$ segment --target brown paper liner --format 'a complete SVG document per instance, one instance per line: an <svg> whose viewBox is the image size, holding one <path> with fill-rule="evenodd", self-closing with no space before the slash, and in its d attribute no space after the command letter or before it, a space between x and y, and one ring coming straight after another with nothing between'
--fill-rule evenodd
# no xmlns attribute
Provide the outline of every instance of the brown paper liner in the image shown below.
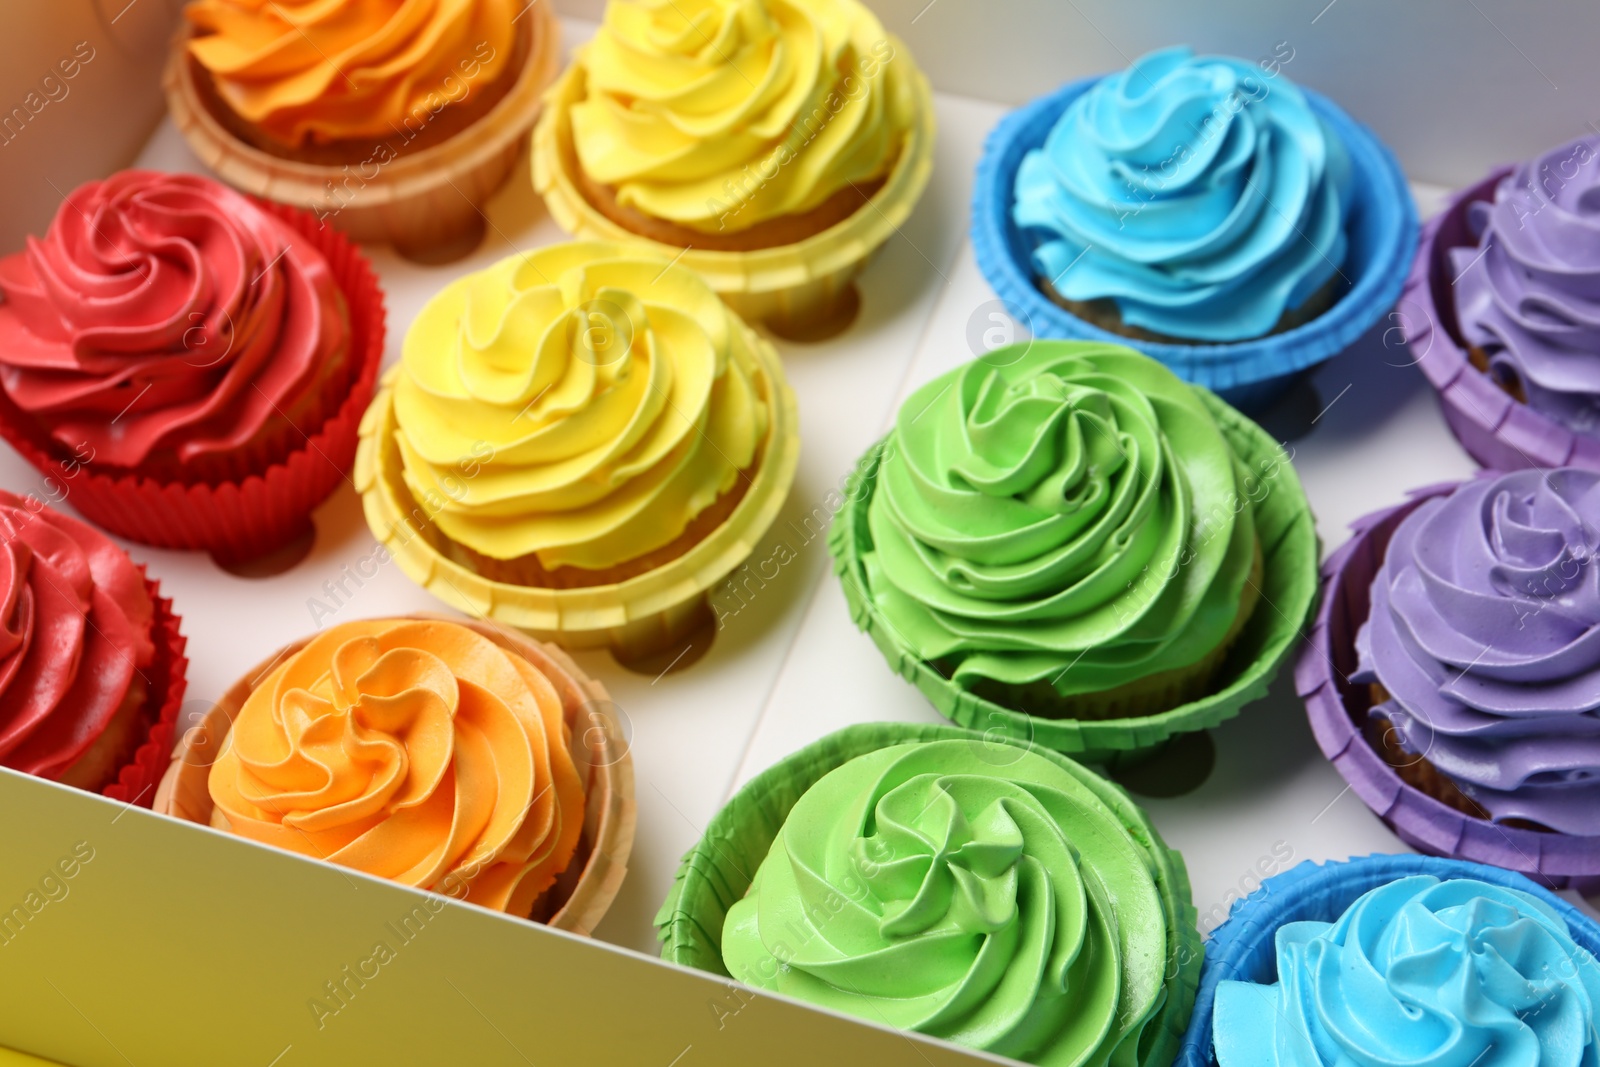
<svg viewBox="0 0 1600 1067"><path fill-rule="evenodd" d="M414 259L436 259L469 253L480 242L485 222L481 207L508 177L542 108L544 88L555 78L560 61L560 26L550 2L531 4L518 19L520 63L512 80L502 88L504 77L483 87L483 96L494 100L480 116L472 106L452 117L448 106L410 141L399 132L393 142L384 142L394 154L392 159L376 144L368 154L340 162L326 151L302 152L311 158L284 158L282 147L269 151L251 143L188 53L189 28L181 29L173 41L164 79L171 116L196 155L225 182L249 193L311 211L359 241L389 242Z"/></svg>
<svg viewBox="0 0 1600 1067"><path fill-rule="evenodd" d="M282 460L223 481L164 480L133 472L84 464L63 454L58 444L0 391L0 435L62 490L78 513L115 535L161 548L205 550L227 562L261 558L310 531L312 510L349 478L362 413L370 400L384 351L385 313L381 288L368 262L343 234L320 226L312 215L280 205L262 202L263 209L288 223L325 256L350 312L351 387L325 422Z"/></svg>
<svg viewBox="0 0 1600 1067"><path fill-rule="evenodd" d="M1109 297L1086 301L1070 300L1060 294L1047 279L1039 279L1038 284L1042 292L1054 303L1074 316L1102 329L1123 337L1157 343L1188 345L1237 342L1207 342L1156 332L1125 323L1116 302ZM1299 327L1317 318L1336 303L1341 289L1341 279L1335 275L1298 307L1286 310L1271 330L1260 336L1274 336Z"/></svg>
<svg viewBox="0 0 1600 1067"><path fill-rule="evenodd" d="M586 794L584 830L572 862L552 887L536 901L528 918L587 937L601 920L621 887L635 835L636 807L631 753L606 689L589 677L560 648L533 640L493 623L418 613L405 618L448 621L469 628L529 662L547 676L560 694L570 732L570 748ZM309 636L284 647L237 681L183 738L162 777L153 803L156 812L204 825L215 825L218 817L208 787L211 764L223 751L232 723L255 687L283 660L310 642Z"/></svg>
<svg viewBox="0 0 1600 1067"><path fill-rule="evenodd" d="M1154 715L1193 702L1208 693L1259 602L1264 575L1264 558L1258 541L1249 575L1240 595L1240 607L1228 632L1214 649L1193 665L1160 671L1107 691L1061 696L1046 679L1018 687L985 680L974 686L973 693L1003 705L1046 718L1103 721Z"/></svg>

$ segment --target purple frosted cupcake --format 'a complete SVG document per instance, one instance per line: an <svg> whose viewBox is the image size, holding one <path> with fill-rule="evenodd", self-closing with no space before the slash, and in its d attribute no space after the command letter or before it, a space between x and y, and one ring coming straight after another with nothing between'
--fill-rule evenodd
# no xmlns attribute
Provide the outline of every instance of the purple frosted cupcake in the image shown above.
<svg viewBox="0 0 1600 1067"><path fill-rule="evenodd" d="M1588 138L1563 146L1518 167L1498 183L1493 200L1472 202L1466 211L1469 228L1478 235L1478 244L1448 250L1454 272L1457 322L1473 363L1511 396L1574 432L1600 436L1600 138Z"/></svg>
<svg viewBox="0 0 1600 1067"><path fill-rule="evenodd" d="M1600 559L1600 472L1570 468L1484 473L1474 481L1419 490L1409 503L1360 519L1350 541L1328 559L1322 609L1296 673L1319 745L1357 794L1405 840L1426 852L1495 864L1557 884L1600 885Z"/></svg>
<svg viewBox="0 0 1600 1067"><path fill-rule="evenodd" d="M1600 138L1573 141L1514 168L1502 168L1461 193L1425 227L1421 246L1384 341L1402 337L1411 358L1438 392L1447 423L1467 451L1483 466L1500 470L1568 466L1600 469Z"/></svg>

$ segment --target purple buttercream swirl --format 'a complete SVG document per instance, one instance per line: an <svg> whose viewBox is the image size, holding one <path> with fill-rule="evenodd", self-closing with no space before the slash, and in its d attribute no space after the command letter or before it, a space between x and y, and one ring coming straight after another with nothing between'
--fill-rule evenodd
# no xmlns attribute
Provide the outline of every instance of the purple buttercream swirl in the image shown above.
<svg viewBox="0 0 1600 1067"><path fill-rule="evenodd" d="M1391 721L1405 747L1427 759L1499 821L1522 818L1566 834L1600 835L1600 561L1600 473L1564 468L1522 471L1466 483L1447 495L1424 501L1397 526L1371 590L1370 616L1356 637L1359 665L1352 681L1380 683L1393 698L1372 712Z"/></svg>
<svg viewBox="0 0 1600 1067"><path fill-rule="evenodd" d="M1479 246L1452 249L1450 253L1455 282L1457 318L1465 341L1488 355L1492 375L1504 383L1519 381L1531 406L1574 431L1600 436L1600 136L1567 144L1519 166L1498 185L1493 202L1478 202L1469 207L1468 224L1480 235Z"/></svg>

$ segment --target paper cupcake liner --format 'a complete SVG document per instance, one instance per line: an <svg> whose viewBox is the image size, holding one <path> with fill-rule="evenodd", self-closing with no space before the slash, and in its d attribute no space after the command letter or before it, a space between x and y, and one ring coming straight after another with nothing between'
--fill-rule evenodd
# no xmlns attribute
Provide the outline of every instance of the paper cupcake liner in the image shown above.
<svg viewBox="0 0 1600 1067"><path fill-rule="evenodd" d="M1451 492L1458 483L1444 483L1415 490L1407 503L1370 514L1352 524L1353 537L1322 565L1326 584L1320 611L1296 668L1296 688L1304 703L1319 747L1366 805L1406 843L1432 855L1464 859L1521 872L1553 887L1570 886L1586 890L1600 887L1600 837L1552 833L1504 826L1463 813L1406 783L1367 741L1350 700L1354 687L1346 679L1356 668L1355 635L1368 616L1371 585L1382 564L1389 540L1399 523L1425 500Z"/></svg>
<svg viewBox="0 0 1600 1067"><path fill-rule="evenodd" d="M535 905L535 918L551 927L588 936L606 913L624 880L637 826L633 767L627 739L616 717L615 706L604 687L581 670L563 651L494 624L418 613L404 618L447 621L466 626L530 662L549 678L562 698L574 761L586 788L585 828L571 865ZM165 756L153 806L156 812L203 825L211 825L214 809L208 785L211 764L223 752L232 723L257 684L286 657L300 650L313 638L309 636L285 646L239 679L186 735L168 762Z"/></svg>
<svg viewBox="0 0 1600 1067"><path fill-rule="evenodd" d="M1600 470L1600 437L1577 433L1510 396L1472 363L1461 338L1453 296L1456 274L1448 254L1454 248L1477 246L1467 222L1468 207L1475 202L1492 200L1497 186L1512 169L1505 167L1456 195L1445 209L1427 224L1395 316L1406 345L1401 350L1419 367L1436 390L1448 426L1467 452L1482 466L1504 471L1572 465Z"/></svg>
<svg viewBox="0 0 1600 1067"><path fill-rule="evenodd" d="M1309 505L1297 476L1281 447L1254 423L1203 389L1198 392L1244 465L1258 477L1275 467L1270 490L1253 508L1263 554L1265 578L1261 601L1238 637L1211 695L1154 715L1104 720L1059 719L1030 715L987 700L953 683L915 653L880 613L869 595L862 552L871 542L867 519L879 457L887 439L880 440L862 459L847 497L829 532L829 545L855 625L871 636L893 670L921 690L941 714L964 726L1038 744L1090 763L1130 762L1149 754L1178 735L1209 728L1238 714L1244 706L1261 697L1287 658L1317 598L1319 546Z"/></svg>
<svg viewBox="0 0 1600 1067"><path fill-rule="evenodd" d="M310 211L360 242L391 242L403 253L424 259L431 250L445 248L465 254L475 247L485 225L481 207L507 179L543 106L543 96L560 64L560 24L551 3L530 4L519 18L532 36L514 85L482 118L442 142L375 164L375 157L343 167L284 159L256 148L230 132L207 105L187 50L190 29L182 28L173 42L163 80L171 116L193 151L222 180L250 194Z"/></svg>
<svg viewBox="0 0 1600 1067"><path fill-rule="evenodd" d="M153 664L143 672L148 688L146 707L150 722L147 734L131 759L101 792L107 798L134 806L150 808L161 777L165 771L173 746L173 735L186 690L186 640L180 632L181 619L173 612L171 600L160 597L159 583L146 575L144 565L139 566L147 592L155 609L151 636L156 650Z"/></svg>
<svg viewBox="0 0 1600 1067"><path fill-rule="evenodd" d="M1204 970L1189 1027L1173 1067L1216 1067L1212 1030L1215 996L1220 982L1234 980L1270 985L1278 980L1274 939L1278 928L1293 921L1334 921L1365 892L1411 875L1432 875L1441 879L1472 879L1533 895L1560 914L1570 927L1573 940L1594 955L1600 956L1600 926L1563 898L1522 875L1477 863L1419 855L1372 855L1341 862L1317 863L1309 860L1264 881L1260 889L1235 905L1228 920L1215 931L1205 948Z"/></svg>
<svg viewBox="0 0 1600 1067"><path fill-rule="evenodd" d="M808 324L837 319L854 298L853 281L871 255L905 223L931 177L935 126L931 89L920 71L912 69L918 119L885 183L867 205L839 223L798 243L745 252L687 250L640 237L603 215L581 192L572 169L577 165L572 142L570 110L585 97L586 75L581 62L572 63L547 94L547 108L533 134L532 180L557 225L574 237L626 241L643 244L699 273L737 313L750 322L763 322L783 333L803 332ZM897 38L889 38L898 56L910 53Z"/></svg>
<svg viewBox="0 0 1600 1067"><path fill-rule="evenodd" d="M867 723L847 727L801 749L745 783L710 821L697 844L683 857L674 884L655 919L663 960L728 978L719 947L728 909L746 894L751 877L766 857L791 808L807 790L828 772L859 756L897 744L958 739L992 750L1016 744L991 732L986 734L944 724ZM1144 847L1161 895L1169 929L1176 935L1168 946L1164 972L1167 995L1160 1022L1162 1037L1143 1052L1141 1063L1164 1064L1184 1032L1199 976L1202 953L1188 873L1181 854L1167 847L1149 817L1121 789L1069 759L1047 750L1031 749L1060 766L1119 814L1133 839Z"/></svg>
<svg viewBox="0 0 1600 1067"><path fill-rule="evenodd" d="M623 659L636 659L670 649L711 615L710 591L750 556L779 513L793 482L799 457L798 410L775 350L763 340L754 346L763 373L757 381L767 400L771 429L752 483L728 520L686 553L653 570L615 584L563 589L513 585L488 579L443 553L432 540L431 523L403 480L392 389L396 368L389 373L361 424L355 476L369 527L404 573L443 602L470 615L514 626L536 637L573 648L609 647Z"/></svg>
<svg viewBox="0 0 1600 1067"><path fill-rule="evenodd" d="M1417 245L1418 219L1405 178L1393 156L1371 131L1321 95L1301 87L1312 108L1347 148L1353 169L1350 250L1341 270L1354 283L1330 309L1304 325L1258 339L1221 344L1174 344L1127 338L1086 322L1052 302L1037 286L1029 242L1011 219L1016 175L1026 152L1040 146L1068 105L1098 81L1097 77L1073 82L1006 115L989 136L975 176L971 234L979 268L1009 309L1038 337L1098 340L1128 345L1150 355L1187 380L1207 387L1246 411L1260 411L1288 389L1302 373L1350 346L1395 305Z"/></svg>
<svg viewBox="0 0 1600 1067"><path fill-rule="evenodd" d="M352 388L332 416L285 459L241 480L216 483L163 482L137 473L113 473L63 457L52 439L0 391L0 434L32 465L65 489L68 501L82 516L120 537L161 548L204 550L227 562L248 560L267 554L311 530L311 511L345 481L354 457L359 420L370 399L384 349L385 313L381 288L367 260L342 233L319 227L313 215L262 201L262 208L291 225L325 256L349 308Z"/></svg>

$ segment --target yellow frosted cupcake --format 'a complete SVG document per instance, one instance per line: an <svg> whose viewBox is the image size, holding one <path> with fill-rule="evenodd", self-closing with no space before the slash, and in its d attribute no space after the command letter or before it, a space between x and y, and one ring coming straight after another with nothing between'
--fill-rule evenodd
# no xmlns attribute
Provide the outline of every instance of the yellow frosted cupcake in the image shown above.
<svg viewBox="0 0 1600 1067"><path fill-rule="evenodd" d="M672 642L706 615L705 592L743 561L777 513L792 481L798 453L795 405L773 348L728 309L701 278L642 246L579 241L513 257L451 283L428 303L407 333L401 364L389 374L363 425L356 477L372 529L414 578L450 604L575 646L606 645L640 656Z"/></svg>
<svg viewBox="0 0 1600 1067"><path fill-rule="evenodd" d="M743 313L781 327L815 327L817 316L837 311L851 279L870 253L904 221L929 178L933 132L929 87L905 48L856 0L611 0L596 38L581 50L556 86L535 135L534 180L558 222L577 236L644 238L680 255Z"/></svg>

